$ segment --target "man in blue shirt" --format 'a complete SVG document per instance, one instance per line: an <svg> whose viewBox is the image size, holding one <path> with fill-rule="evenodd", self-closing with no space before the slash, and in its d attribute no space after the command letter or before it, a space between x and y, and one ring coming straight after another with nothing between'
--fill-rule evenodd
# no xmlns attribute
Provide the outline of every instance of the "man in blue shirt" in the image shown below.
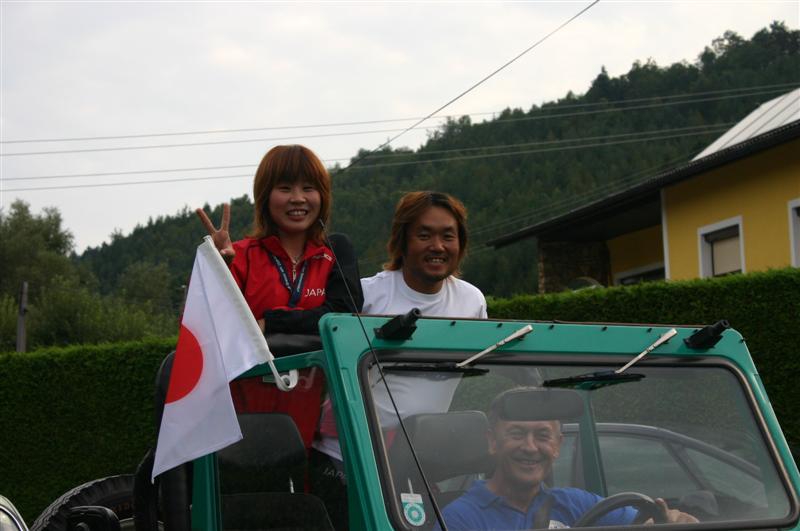
<svg viewBox="0 0 800 531"><path fill-rule="evenodd" d="M554 460L559 456L562 439L560 420L510 420L506 410L506 398L522 389L514 389L500 394L493 402L489 411L489 452L494 459L495 469L490 479L475 482L471 489L444 509L443 515L449 531L470 530L517 530L541 528L563 528L572 526L582 515L604 499L598 495L576 488L548 488L542 483L551 473ZM624 525L632 523L638 513L634 508L625 507L611 512L596 521L594 525ZM656 503L660 506L667 521L685 523L698 522L693 516L668 508L665 502L659 499ZM542 389L533 391L549 392Z"/></svg>

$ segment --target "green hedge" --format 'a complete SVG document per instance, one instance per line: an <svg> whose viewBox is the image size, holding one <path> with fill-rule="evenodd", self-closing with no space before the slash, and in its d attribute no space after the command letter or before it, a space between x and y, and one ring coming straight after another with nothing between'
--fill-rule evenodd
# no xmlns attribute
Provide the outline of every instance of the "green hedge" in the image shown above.
<svg viewBox="0 0 800 531"><path fill-rule="evenodd" d="M147 448L154 443L153 396L155 373L164 356L174 348L175 338L129 343L48 349L26 354L0 354L0 404L2 408L0 491L15 503L29 522L63 492L83 482L108 475L133 472ZM800 420L793 407L800 403L800 388L792 381L800 371L800 269L787 269L707 280L650 283L632 287L584 290L579 292L489 300L489 315L495 318L616 322L644 322L666 324L708 324L724 317L745 337L788 440L795 446L800 446Z"/></svg>
<svg viewBox="0 0 800 531"><path fill-rule="evenodd" d="M0 492L11 499L30 524L50 503L67 490L89 480L110 475L134 472L145 451L154 442L153 399L155 374L165 355L175 348L173 338L140 342L46 349L26 354L0 354L0 402L2 409L2 428L0 432L0 450L3 463L0 472Z"/></svg>
<svg viewBox="0 0 800 531"><path fill-rule="evenodd" d="M522 295L507 299L489 301L489 315L494 318L668 324L709 324L724 318L744 336L785 435L793 447L800 448L800 415L796 412L800 400L800 386L796 381L800 372L800 268L788 268L763 272L700 280L645 283L636 286L586 290L534 296Z"/></svg>

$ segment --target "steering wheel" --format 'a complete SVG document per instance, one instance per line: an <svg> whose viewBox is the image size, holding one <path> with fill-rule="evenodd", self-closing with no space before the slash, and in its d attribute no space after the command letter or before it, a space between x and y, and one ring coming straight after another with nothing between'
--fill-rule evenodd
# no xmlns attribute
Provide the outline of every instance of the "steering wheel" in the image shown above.
<svg viewBox="0 0 800 531"><path fill-rule="evenodd" d="M667 523L666 515L659 505L656 504L653 499L646 495L635 492L623 492L607 497L581 516L581 518L573 524L573 527L586 527L594 525L601 518L610 512L623 507L635 507L639 512L632 524L640 524L651 518L657 523Z"/></svg>

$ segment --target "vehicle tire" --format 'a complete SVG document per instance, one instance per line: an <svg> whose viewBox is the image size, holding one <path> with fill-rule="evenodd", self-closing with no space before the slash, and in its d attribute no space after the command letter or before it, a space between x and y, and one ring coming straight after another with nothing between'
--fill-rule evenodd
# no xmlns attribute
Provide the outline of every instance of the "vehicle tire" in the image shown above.
<svg viewBox="0 0 800 531"><path fill-rule="evenodd" d="M74 488L63 494L41 513L31 526L31 531L67 531L67 518L70 508L84 506L103 506L112 510L117 516L120 521L121 531L130 531L134 529L133 516L133 497L134 475L117 475L90 481Z"/></svg>

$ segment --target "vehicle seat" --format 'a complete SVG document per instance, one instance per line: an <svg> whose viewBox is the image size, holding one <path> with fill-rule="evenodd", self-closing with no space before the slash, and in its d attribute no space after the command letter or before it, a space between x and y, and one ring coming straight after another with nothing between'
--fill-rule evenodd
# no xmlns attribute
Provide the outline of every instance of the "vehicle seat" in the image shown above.
<svg viewBox="0 0 800 531"><path fill-rule="evenodd" d="M427 479L432 486L437 503L442 508L465 492L476 477L492 470L492 463L488 451L487 433L488 425L486 415L480 411L460 411L454 412L413 415L403 420ZM424 486L407 444L402 435L398 432L389 451L389 456L398 504L402 493L409 493L409 480L415 493L425 495ZM436 489L436 484L466 475L466 480L456 488ZM426 513L433 515L433 510L430 506Z"/></svg>
<svg viewBox="0 0 800 531"><path fill-rule="evenodd" d="M237 415L244 439L217 452L224 529L333 529L323 503L317 496L303 493L307 460L306 453L300 433L290 416L280 413L248 413Z"/></svg>
<svg viewBox="0 0 800 531"><path fill-rule="evenodd" d="M295 424L289 415L280 413L242 413L237 415L244 439L217 452L221 493L271 492L291 492L296 488L302 491L303 487L306 461L306 453L299 433Z"/></svg>

